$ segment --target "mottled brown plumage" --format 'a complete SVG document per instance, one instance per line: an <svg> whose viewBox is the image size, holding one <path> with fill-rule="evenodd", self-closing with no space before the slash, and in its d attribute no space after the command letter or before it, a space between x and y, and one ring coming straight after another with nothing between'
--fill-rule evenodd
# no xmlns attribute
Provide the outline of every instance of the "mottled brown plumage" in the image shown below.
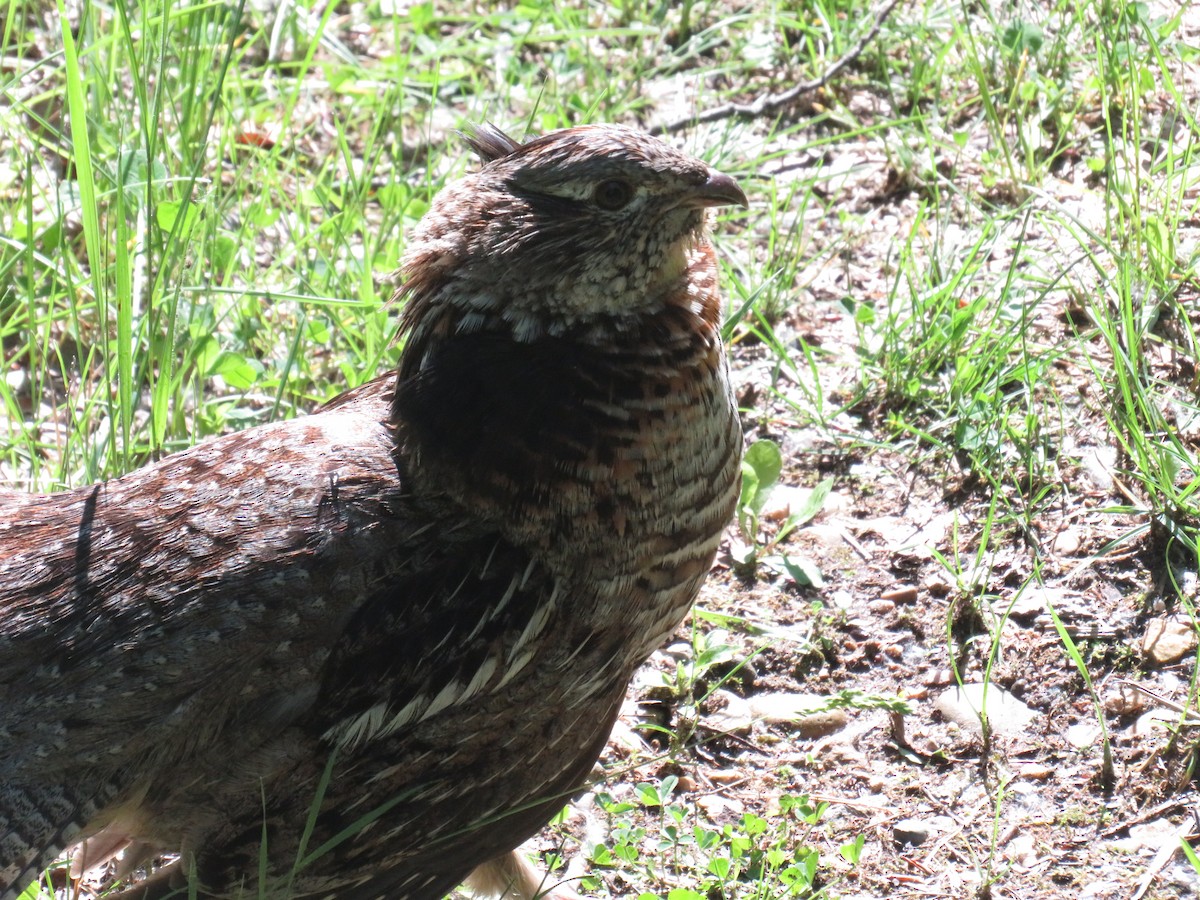
<svg viewBox="0 0 1200 900"><path fill-rule="evenodd" d="M55 495L0 499L0 896L9 900L62 850L83 840L98 853L130 840L183 855L177 867L129 891L130 897L162 897L189 872L203 895L438 898L483 862L502 856L540 827L582 783L604 744L632 672L681 620L706 574L737 494L741 436L720 341L716 265L705 235L706 207L746 202L733 180L647 136L615 125L559 131L521 145L488 127L467 138L485 165L441 192L410 239L403 266L404 346L399 370L345 395L312 416L220 438L109 483Z"/></svg>

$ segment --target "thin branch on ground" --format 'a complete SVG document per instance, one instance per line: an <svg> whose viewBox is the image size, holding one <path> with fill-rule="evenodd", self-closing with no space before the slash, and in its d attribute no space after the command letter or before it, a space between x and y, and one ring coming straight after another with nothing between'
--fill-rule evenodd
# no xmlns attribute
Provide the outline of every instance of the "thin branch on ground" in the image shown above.
<svg viewBox="0 0 1200 900"><path fill-rule="evenodd" d="M651 133L657 135L674 133L700 124L704 124L727 118L753 119L773 115L789 107L805 94L821 88L836 76L844 68L859 57L879 33L883 25L901 0L889 0L876 15L872 27L841 57L820 76L779 93L766 95L749 104L730 103L707 110L694 116L650 128Z"/></svg>

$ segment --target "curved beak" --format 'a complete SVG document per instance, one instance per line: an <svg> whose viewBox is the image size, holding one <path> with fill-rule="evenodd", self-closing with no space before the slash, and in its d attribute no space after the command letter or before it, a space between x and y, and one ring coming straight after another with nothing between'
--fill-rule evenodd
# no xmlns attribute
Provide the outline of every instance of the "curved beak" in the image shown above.
<svg viewBox="0 0 1200 900"><path fill-rule="evenodd" d="M688 199L697 205L703 207L714 207L732 205L737 205L745 208L749 207L748 200L744 192L733 178L729 176L711 169L706 181L694 188L689 194Z"/></svg>

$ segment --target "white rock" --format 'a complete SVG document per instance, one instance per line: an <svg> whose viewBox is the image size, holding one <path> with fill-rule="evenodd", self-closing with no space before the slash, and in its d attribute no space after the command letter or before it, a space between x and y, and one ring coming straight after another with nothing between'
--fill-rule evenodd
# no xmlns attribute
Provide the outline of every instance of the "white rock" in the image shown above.
<svg viewBox="0 0 1200 900"><path fill-rule="evenodd" d="M1024 732L1040 715L998 686L981 683L969 683L960 687L953 687L942 693L935 702L935 708L948 720L977 733L981 731L980 711L985 712L992 730L998 734L1013 735Z"/></svg>

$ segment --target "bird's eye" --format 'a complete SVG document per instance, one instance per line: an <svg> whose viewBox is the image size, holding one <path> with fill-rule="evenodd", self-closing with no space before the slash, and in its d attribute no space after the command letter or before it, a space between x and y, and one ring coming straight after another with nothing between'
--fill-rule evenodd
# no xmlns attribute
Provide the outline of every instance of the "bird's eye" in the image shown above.
<svg viewBox="0 0 1200 900"><path fill-rule="evenodd" d="M593 194L593 202L603 210L614 211L621 209L629 203L633 195L633 189L628 182L617 179L612 179L601 182L597 185Z"/></svg>

